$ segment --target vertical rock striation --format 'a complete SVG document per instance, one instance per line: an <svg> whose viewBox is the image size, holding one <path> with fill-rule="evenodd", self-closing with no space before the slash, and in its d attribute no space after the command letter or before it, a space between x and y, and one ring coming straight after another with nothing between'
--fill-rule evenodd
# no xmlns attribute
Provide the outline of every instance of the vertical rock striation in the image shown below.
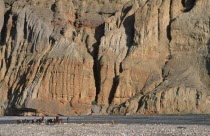
<svg viewBox="0 0 210 136"><path fill-rule="evenodd" d="M161 8L159 8L159 12L162 13L169 10L168 19L168 25L167 29L162 29L168 33L168 47L169 58L163 66L162 69L162 81L156 85L155 81L152 82L152 86L147 84L151 83L151 80L147 81L146 86L142 89L142 93L136 94L136 96L130 99L118 107L114 108L113 113L116 114L170 114L193 113L209 113L209 83L208 64L209 28L208 19L208 15L203 12L207 12L207 8L210 3L210 1L195 1L183 1L182 3L177 1L172 1L167 3L167 1L163 1L162 5L168 5L168 10L164 7L164 12L161 12ZM164 45L163 41L167 41L166 38L161 37L160 41L162 47ZM161 28L157 29L161 32ZM158 64L161 64L158 60ZM163 22L161 21L155 21L158 22ZM162 24L158 26L163 26ZM167 21L164 21L165 24ZM165 15L162 17L166 17Z"/></svg>
<svg viewBox="0 0 210 136"><path fill-rule="evenodd" d="M210 113L209 56L209 46L210 42L209 31L209 12L210 1L192 0L129 0L125 1L103 0L99 1L89 0L80 1L72 0L31 0L33 1L21 0L16 1L10 0L0 0L0 29L1 33L0 56L0 115L78 115L101 114L120 114L124 115L143 114L165 114Z"/></svg>

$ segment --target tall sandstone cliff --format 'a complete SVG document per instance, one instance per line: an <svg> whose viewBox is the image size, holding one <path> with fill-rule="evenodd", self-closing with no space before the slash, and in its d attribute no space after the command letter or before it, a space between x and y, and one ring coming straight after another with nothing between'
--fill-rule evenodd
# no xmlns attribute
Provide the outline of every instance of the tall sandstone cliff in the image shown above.
<svg viewBox="0 0 210 136"><path fill-rule="evenodd" d="M199 114L205 114L210 113L210 11L210 0L29 0L0 0L0 97L0 115L75 115L106 114L127 115L150 114L186 114L190 113Z"/></svg>

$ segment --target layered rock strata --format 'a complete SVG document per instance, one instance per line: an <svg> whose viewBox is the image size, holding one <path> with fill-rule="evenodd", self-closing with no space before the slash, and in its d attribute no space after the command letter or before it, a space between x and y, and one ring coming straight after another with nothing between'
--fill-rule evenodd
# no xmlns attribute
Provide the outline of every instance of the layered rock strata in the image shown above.
<svg viewBox="0 0 210 136"><path fill-rule="evenodd" d="M209 19L210 15L209 12L210 0L192 0L146 0L131 0L123 1L103 0L99 1L89 0L82 1L70 0L34 0L30 1L22 0L15 1L11 0L0 0L0 29L1 33L0 56L0 114L5 115L77 115L102 114L120 114L124 115L143 114L165 114L210 113L209 68L209 43L210 35Z"/></svg>

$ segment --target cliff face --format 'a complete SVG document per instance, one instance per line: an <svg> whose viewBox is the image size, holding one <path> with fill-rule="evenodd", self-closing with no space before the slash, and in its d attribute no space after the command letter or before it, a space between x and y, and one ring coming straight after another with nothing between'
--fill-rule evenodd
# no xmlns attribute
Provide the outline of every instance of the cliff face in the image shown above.
<svg viewBox="0 0 210 136"><path fill-rule="evenodd" d="M59 115L117 114L130 115L137 114L210 113L209 57L210 35L209 23L210 11L209 13L210 0L129 0L125 1L103 0L99 1L91 0L82 1L72 0L31 0L33 1L21 0L16 1L10 0L0 0L0 29L1 33L0 56L0 113L8 115L35 115ZM96 101L98 105L92 105Z"/></svg>

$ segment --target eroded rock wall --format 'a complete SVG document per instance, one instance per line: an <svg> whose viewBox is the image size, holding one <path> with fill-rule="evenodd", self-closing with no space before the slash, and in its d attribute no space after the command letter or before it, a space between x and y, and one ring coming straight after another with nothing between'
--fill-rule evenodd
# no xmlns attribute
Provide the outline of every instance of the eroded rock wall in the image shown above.
<svg viewBox="0 0 210 136"><path fill-rule="evenodd" d="M166 114L199 113L210 113L209 68L209 12L210 0L193 0L131 0L123 1L103 0L99 1L89 0L82 1L70 0L34 0L30 1L22 0L16 1L8 0L0 1L0 27L1 33L0 56L0 113L8 115L78 115L101 114L121 114L125 115L140 114Z"/></svg>
<svg viewBox="0 0 210 136"><path fill-rule="evenodd" d="M152 83L150 79L142 91L142 92L138 94L113 110L114 114L166 114L199 113L209 113L209 75L208 71L209 67L208 65L209 27L209 19L209 15L205 14L210 1L201 1L189 1L185 3L182 3L178 1L171 1L170 5L168 6L169 10L169 20L167 29L169 43L168 45L169 59L165 63L162 68L162 81L157 85L155 79ZM164 45L162 42L162 37L160 45Z"/></svg>

